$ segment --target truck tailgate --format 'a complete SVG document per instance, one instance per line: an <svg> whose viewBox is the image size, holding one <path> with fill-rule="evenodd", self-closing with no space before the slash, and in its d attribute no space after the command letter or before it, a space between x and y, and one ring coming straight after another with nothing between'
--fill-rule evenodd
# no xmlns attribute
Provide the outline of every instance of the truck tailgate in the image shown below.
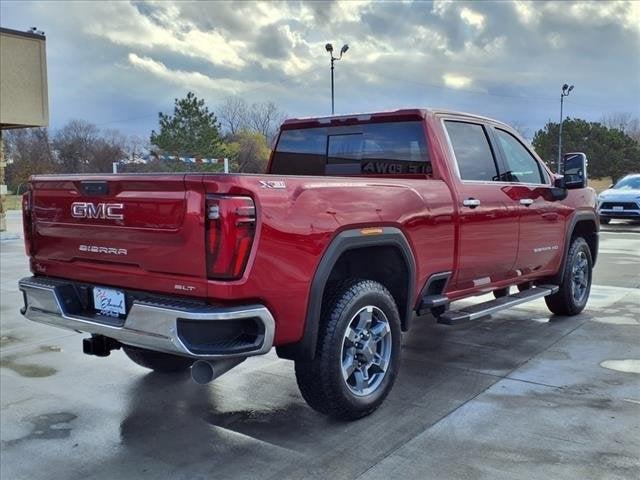
<svg viewBox="0 0 640 480"><path fill-rule="evenodd" d="M204 201L201 176L178 174L141 174L143 175L35 177L32 181L31 197L32 247L35 259L52 260L82 267L93 265L104 267L111 266L128 271L141 271L193 277L206 277L204 239L204 226L201 219Z"/></svg>

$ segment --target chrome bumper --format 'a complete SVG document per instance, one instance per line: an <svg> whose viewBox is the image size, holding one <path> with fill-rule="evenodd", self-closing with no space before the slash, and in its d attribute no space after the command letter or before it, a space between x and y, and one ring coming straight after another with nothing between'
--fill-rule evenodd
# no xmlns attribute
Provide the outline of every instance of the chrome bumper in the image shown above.
<svg viewBox="0 0 640 480"><path fill-rule="evenodd" d="M216 307L205 305L186 305L178 299L174 302L144 301L135 300L121 325L112 325L75 313L70 313L69 307L73 302L65 293L65 287L71 286L63 281L38 277L28 277L19 281L19 289L23 292L25 305L22 311L23 315L30 320L75 331L106 336L125 344L158 351L201 359L210 359L259 355L267 353L273 346L275 323L273 317L267 308L261 305L253 305L237 307ZM257 344L249 350L236 353L227 353L205 354L192 351L178 335L178 319L188 321L227 321L249 319L260 322L265 327L257 339Z"/></svg>

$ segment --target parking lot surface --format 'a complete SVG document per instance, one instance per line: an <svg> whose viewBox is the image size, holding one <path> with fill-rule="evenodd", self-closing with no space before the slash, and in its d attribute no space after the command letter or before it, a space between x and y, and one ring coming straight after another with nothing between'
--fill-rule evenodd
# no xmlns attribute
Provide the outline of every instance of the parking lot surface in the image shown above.
<svg viewBox="0 0 640 480"><path fill-rule="evenodd" d="M444 478L494 479L557 478L574 479L637 478L640 462L640 227L616 221L603 228L593 290L586 311L572 318L551 316L542 300L455 328L436 324L430 317L419 318L404 339L403 362L396 385L384 405L370 417L348 424L320 416L305 405L297 389L291 362L278 359L275 354L250 359L206 387L195 384L187 375L156 375L130 362L120 350L103 359L82 354L82 335L29 322L19 315L22 300L17 288L18 279L29 274L20 236L19 216L9 213L10 231L1 242L1 334L0 357L1 448L0 475L1 479L110 479L114 478L237 479L329 478L333 479Z"/></svg>

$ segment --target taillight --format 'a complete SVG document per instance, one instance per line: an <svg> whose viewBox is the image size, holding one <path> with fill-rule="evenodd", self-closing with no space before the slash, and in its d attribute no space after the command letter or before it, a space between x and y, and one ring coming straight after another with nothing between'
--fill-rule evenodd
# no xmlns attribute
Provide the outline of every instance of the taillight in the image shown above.
<svg viewBox="0 0 640 480"><path fill-rule="evenodd" d="M33 229L32 224L31 199L31 192L27 191L22 197L23 230L25 247L26 255L31 256L33 252L33 237L32 233Z"/></svg>
<svg viewBox="0 0 640 480"><path fill-rule="evenodd" d="M208 196L206 200L206 225L207 273L209 278L224 279L232 279L239 278L243 273L249 257L255 232L256 217L254 201L250 198L239 196Z"/></svg>

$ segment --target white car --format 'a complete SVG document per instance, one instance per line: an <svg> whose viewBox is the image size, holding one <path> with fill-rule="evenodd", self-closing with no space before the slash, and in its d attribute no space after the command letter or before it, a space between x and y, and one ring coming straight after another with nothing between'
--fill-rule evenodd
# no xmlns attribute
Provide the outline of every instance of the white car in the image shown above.
<svg viewBox="0 0 640 480"><path fill-rule="evenodd" d="M608 224L611 219L621 219L636 220L640 221L640 174L630 174L621 179L617 183L601 193L598 197L598 211L600 218L600 223L604 224Z"/></svg>

